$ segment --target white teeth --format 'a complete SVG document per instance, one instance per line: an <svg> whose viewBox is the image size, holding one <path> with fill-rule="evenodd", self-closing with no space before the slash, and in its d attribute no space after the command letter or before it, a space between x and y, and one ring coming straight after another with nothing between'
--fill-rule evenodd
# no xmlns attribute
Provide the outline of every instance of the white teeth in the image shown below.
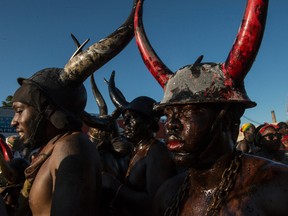
<svg viewBox="0 0 288 216"><path fill-rule="evenodd" d="M188 155L190 153L178 152L175 154L182 156Z"/></svg>
<svg viewBox="0 0 288 216"><path fill-rule="evenodd" d="M173 140L177 140L177 137L173 135L172 135L168 137L170 138L168 139Z"/></svg>

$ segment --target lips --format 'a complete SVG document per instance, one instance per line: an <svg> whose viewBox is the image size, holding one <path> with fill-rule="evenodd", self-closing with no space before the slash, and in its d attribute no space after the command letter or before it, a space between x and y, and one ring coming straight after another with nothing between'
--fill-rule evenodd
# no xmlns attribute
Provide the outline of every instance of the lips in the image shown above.
<svg viewBox="0 0 288 216"><path fill-rule="evenodd" d="M171 150L175 150L173 151L178 150L184 145L181 141L177 140L171 140L173 141L168 141L167 146L168 149Z"/></svg>
<svg viewBox="0 0 288 216"><path fill-rule="evenodd" d="M24 136L24 132L21 130L17 130L16 128L16 132L18 133L20 139Z"/></svg>

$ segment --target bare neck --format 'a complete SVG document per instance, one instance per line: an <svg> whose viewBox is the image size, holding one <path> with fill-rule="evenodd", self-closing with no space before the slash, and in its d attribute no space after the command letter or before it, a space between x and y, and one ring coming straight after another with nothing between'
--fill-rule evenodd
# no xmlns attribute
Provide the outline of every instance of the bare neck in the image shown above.
<svg viewBox="0 0 288 216"><path fill-rule="evenodd" d="M231 162L233 159L233 151L229 151L222 155L215 161L214 161L213 165L206 169L189 168L189 172L191 177L191 182L193 186L196 190L197 187L203 188L207 190L212 189L218 186L221 180L222 176L222 174L226 168L230 166Z"/></svg>

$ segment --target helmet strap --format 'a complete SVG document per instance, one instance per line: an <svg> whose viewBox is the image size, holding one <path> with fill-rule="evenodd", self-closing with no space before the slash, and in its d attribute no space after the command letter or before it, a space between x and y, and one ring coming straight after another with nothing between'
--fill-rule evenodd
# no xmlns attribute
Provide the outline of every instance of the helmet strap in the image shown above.
<svg viewBox="0 0 288 216"><path fill-rule="evenodd" d="M29 146L33 148L34 149L39 147L38 144L39 146L38 139L40 134L39 132L41 131L41 127L40 126L43 121L44 116L43 112L39 112L36 118L36 125L34 130L30 137L28 139Z"/></svg>
<svg viewBox="0 0 288 216"><path fill-rule="evenodd" d="M202 158L211 146L210 146L213 141L218 135L218 134L214 132L218 129L221 123L221 122L226 115L229 108L230 108L230 104L227 104L222 108L217 117L214 121L214 122L211 127L208 135L207 136L207 141L205 145L204 143L202 147L198 152L199 154L198 159Z"/></svg>
<svg viewBox="0 0 288 216"><path fill-rule="evenodd" d="M230 104L229 103L225 105L223 109L222 108L218 115L213 124L211 127L209 134L210 135L212 135L216 129L217 127L218 129L219 124L223 119L227 112L230 107Z"/></svg>

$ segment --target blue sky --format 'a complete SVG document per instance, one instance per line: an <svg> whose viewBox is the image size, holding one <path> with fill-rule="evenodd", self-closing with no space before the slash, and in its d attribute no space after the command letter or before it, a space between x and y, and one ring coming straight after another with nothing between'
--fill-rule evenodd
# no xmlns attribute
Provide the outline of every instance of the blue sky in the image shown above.
<svg viewBox="0 0 288 216"><path fill-rule="evenodd" d="M6 96L13 94L18 87L16 79L20 77L29 77L38 70L48 67L63 67L76 49L69 34L73 32L80 42L90 37L90 41L86 47L105 37L122 24L130 12L133 0L80 0L48 0L44 1L32 0L1 0L0 5L0 62L1 68L0 91L0 101L5 100ZM220 0L216 1L208 0L179 0L175 1L159 0L145 0L143 19L145 29L149 39L156 52L169 68L174 72L184 65L193 63L199 55L204 54L203 62L224 62L231 48L237 34L246 4L246 0ZM257 102L257 107L245 111L242 123L249 122L248 118L258 123L271 122L271 110L275 111L277 121L288 121L287 107L288 101L288 73L286 65L288 61L288 25L287 0L270 0L266 27L261 47L252 68L245 78L245 86L250 99ZM162 100L163 90L145 67L134 40L118 55L95 73L96 82L108 105L109 114L113 111L114 107L109 98L107 86L102 78L109 78L112 71L116 71L115 83L121 90L129 101L141 95L149 96L158 101ZM85 83L88 94L87 112L98 113L98 108L92 96L89 79Z"/></svg>

